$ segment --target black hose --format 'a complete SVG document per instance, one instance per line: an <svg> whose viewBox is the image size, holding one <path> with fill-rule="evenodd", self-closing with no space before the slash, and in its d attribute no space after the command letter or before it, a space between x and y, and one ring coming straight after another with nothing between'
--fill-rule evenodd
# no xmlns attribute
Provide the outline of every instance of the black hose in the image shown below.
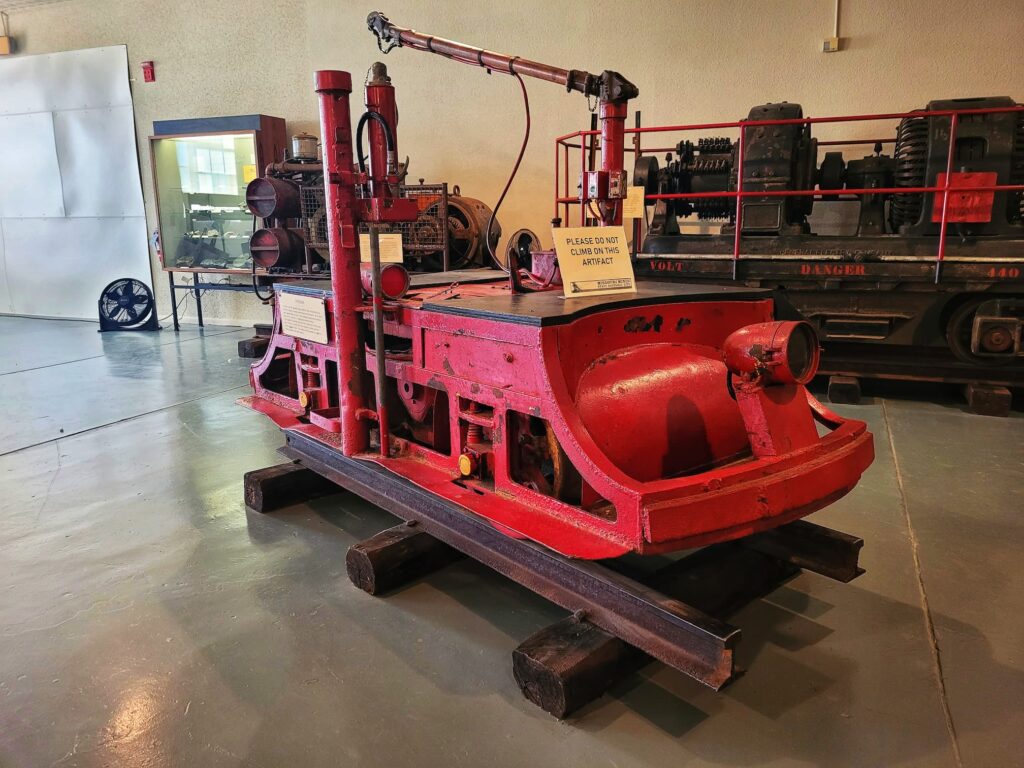
<svg viewBox="0 0 1024 768"><path fill-rule="evenodd" d="M395 143L393 134L389 125L382 115L376 112L368 111L361 116L356 128L356 142L357 160L360 173L366 173L365 155L363 151L363 133L367 120L372 119L381 125L385 135L386 145L388 152L395 152Z"/></svg>
<svg viewBox="0 0 1024 768"><path fill-rule="evenodd" d="M269 302L273 297L273 288L268 296L264 296L261 294L258 286L255 261L253 261L252 268L252 285L254 294L263 302Z"/></svg>
<svg viewBox="0 0 1024 768"><path fill-rule="evenodd" d="M513 76L517 79L521 88L524 104L526 124L523 141L511 173L501 194L489 217L484 233L485 245L492 261L496 266L506 272L510 272L509 268L502 266L497 257L490 239L490 234L497 214L513 182L522 161L529 141L531 125L531 116L527 91L524 82L518 73L512 72Z"/></svg>

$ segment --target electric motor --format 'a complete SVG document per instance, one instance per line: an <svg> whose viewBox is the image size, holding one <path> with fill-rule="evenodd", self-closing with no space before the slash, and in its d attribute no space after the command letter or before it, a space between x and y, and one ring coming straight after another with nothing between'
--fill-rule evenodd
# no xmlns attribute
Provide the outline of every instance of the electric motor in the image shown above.
<svg viewBox="0 0 1024 768"><path fill-rule="evenodd" d="M846 162L842 151L827 152L817 166L817 140L811 136L811 123L784 122L803 118L801 105L783 102L756 106L748 114L744 137L743 192L836 191L822 200L837 200L842 189L877 189L943 186L949 151L950 116L910 117L899 122L893 155L883 154L881 141L875 144L873 154ZM973 174L965 181L986 185L1024 185L1024 113L1014 112L962 115L958 122L953 161L954 175ZM637 157L632 184L644 187L647 195L736 191L738 143L722 137L701 137L695 142L681 141L662 169L652 155ZM857 193L861 207L856 235L896 234L906 236L939 234L942 196L935 193ZM810 233L807 216L812 212L814 197L810 195L747 197L741 202L743 235L797 235ZM679 234L677 218L695 215L699 220L723 220L723 234L734 230L736 209L735 197L716 197L658 200L648 229L652 236ZM1024 229L1024 193L999 191L992 193L991 210L977 211L977 221L950 223L963 235L1013 235ZM931 101L925 109L934 111L1015 107L1018 103L1007 97Z"/></svg>
<svg viewBox="0 0 1024 768"><path fill-rule="evenodd" d="M962 115L957 124L953 160L953 174L977 174L974 182L986 185L1024 184L1024 114L1017 112ZM950 144L951 117L946 116L904 118L898 128L895 155L896 168L895 181L897 187L942 186L945 180ZM941 221L942 196L937 193L894 194L890 209L889 222L893 232L904 235L938 235ZM1018 192L994 192L989 220L956 224L962 234L993 235L1020 233L1023 196ZM981 97L931 101L925 109L932 111L1015 107L1019 105L1010 97Z"/></svg>

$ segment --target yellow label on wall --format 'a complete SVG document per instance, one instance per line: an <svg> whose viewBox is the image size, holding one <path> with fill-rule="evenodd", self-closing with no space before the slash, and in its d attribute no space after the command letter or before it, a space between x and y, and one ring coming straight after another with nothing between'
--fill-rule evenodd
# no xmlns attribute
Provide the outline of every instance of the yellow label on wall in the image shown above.
<svg viewBox="0 0 1024 768"><path fill-rule="evenodd" d="M402 233L379 233L379 239L380 263L404 263ZM368 233L360 233L360 259L362 263L370 263L370 238Z"/></svg>
<svg viewBox="0 0 1024 768"><path fill-rule="evenodd" d="M278 307L282 324L282 332L286 335L323 344L328 342L326 305L324 299L311 296L306 296L282 291L278 293Z"/></svg>
<svg viewBox="0 0 1024 768"><path fill-rule="evenodd" d="M258 177L257 166L254 164L244 164L242 167L242 181L246 185Z"/></svg>
<svg viewBox="0 0 1024 768"><path fill-rule="evenodd" d="M645 216L645 188L638 186L632 186L628 188L627 198L623 201L623 211L622 215L624 219L643 219Z"/></svg>
<svg viewBox="0 0 1024 768"><path fill-rule="evenodd" d="M553 228L553 237L563 283L564 297L569 298L636 292L634 275L624 227L604 227Z"/></svg>

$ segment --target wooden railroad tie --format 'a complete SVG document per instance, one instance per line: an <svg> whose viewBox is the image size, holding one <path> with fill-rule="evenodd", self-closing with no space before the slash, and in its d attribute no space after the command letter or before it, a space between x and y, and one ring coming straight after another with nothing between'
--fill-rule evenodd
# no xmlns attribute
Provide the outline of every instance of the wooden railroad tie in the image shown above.
<svg viewBox="0 0 1024 768"><path fill-rule="evenodd" d="M260 513L266 513L342 491L335 483L296 462L292 462L247 472L243 481L245 506Z"/></svg>

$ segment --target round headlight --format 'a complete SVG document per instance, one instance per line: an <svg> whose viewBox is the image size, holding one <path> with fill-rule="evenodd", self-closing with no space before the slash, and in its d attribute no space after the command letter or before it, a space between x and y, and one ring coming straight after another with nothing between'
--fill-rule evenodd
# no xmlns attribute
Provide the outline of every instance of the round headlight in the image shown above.
<svg viewBox="0 0 1024 768"><path fill-rule="evenodd" d="M384 299L395 300L402 298L409 289L411 281L410 275L403 265L395 263L386 263L381 265L380 275L381 283L381 292ZM362 264L361 269L361 280L364 292L368 295L372 295L372 268L367 264Z"/></svg>
<svg viewBox="0 0 1024 768"><path fill-rule="evenodd" d="M757 377L769 382L805 384L813 378L818 368L820 353L817 336L812 326L804 321L777 321L746 326L734 332L726 339L723 348L726 365L732 373L740 376Z"/></svg>

